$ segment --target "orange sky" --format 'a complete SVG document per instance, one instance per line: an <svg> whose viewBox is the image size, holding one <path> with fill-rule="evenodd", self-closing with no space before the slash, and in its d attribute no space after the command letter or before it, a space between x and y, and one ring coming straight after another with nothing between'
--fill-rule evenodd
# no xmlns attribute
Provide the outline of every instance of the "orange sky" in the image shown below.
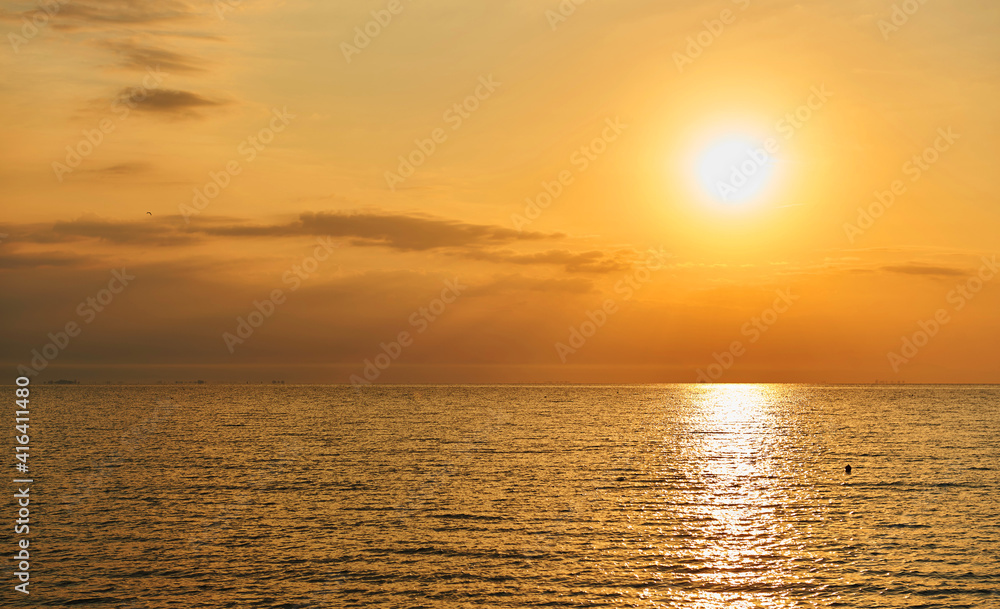
<svg viewBox="0 0 1000 609"><path fill-rule="evenodd" d="M983 0L955 3L866 0L581 3L527 0L481 3L445 0L348 2L218 0L214 3L52 0L48 12L31 3L8 3L0 21L6 34L0 100L6 135L0 158L3 361L44 379L338 382L394 382L746 382L1000 382L1000 270L994 271L1000 213L995 189L1000 83L1000 5Z"/></svg>

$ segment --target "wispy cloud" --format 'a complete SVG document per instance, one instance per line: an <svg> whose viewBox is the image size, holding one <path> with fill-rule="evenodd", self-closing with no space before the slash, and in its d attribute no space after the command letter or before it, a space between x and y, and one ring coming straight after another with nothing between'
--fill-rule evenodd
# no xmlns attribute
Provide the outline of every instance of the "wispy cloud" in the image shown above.
<svg viewBox="0 0 1000 609"><path fill-rule="evenodd" d="M354 246L381 246L404 251L473 247L561 237L563 235L534 232L520 232L502 226L474 224L422 215L386 214L361 212L357 213L303 213L297 221L283 224L223 226L211 226L203 229L206 234L222 236L267 237L302 235L323 235L348 238Z"/></svg>
<svg viewBox="0 0 1000 609"><path fill-rule="evenodd" d="M881 270L892 273L906 274L911 275L936 276L943 277L964 276L968 274L967 270L954 267L937 266L914 263L894 265L882 266Z"/></svg>
<svg viewBox="0 0 1000 609"><path fill-rule="evenodd" d="M76 29L113 26L135 26L160 24L190 19L204 12L193 4L177 0L162 0L155 2L148 2L140 0L72 0L61 7L53 26L62 29Z"/></svg>
<svg viewBox="0 0 1000 609"><path fill-rule="evenodd" d="M86 169L78 170L82 173L88 173L109 176L123 176L144 173L150 170L152 165L148 163L130 162L126 162L93 169Z"/></svg>
<svg viewBox="0 0 1000 609"><path fill-rule="evenodd" d="M85 257L70 254L54 253L23 254L12 252L1 252L0 257L0 269L29 269L45 267L62 267L75 266L86 261Z"/></svg>
<svg viewBox="0 0 1000 609"><path fill-rule="evenodd" d="M575 273L606 273L631 268L630 252L574 251L567 249L550 249L539 252L519 252L509 246L562 240L566 236L559 233L521 232L497 225L477 224L417 214L347 213L304 213L296 221L253 224L237 218L210 216L202 217L196 226L185 224L179 216L146 216L142 209L143 220L114 221L91 215L50 224L8 225L1 228L11 233L13 242L44 244L67 243L90 239L116 246L132 246L136 245L172 248L219 240L277 239L319 236L339 237L352 247L381 247L401 252L439 251L451 256L496 264L558 266ZM143 165L121 164L98 170L115 176L147 170Z"/></svg>
<svg viewBox="0 0 1000 609"><path fill-rule="evenodd" d="M106 40L97 42L96 46L113 52L118 58L118 66L129 69L145 71L152 65L166 72L195 72L204 70L203 61L193 56L187 55L170 50L140 43L135 38L118 40Z"/></svg>
<svg viewBox="0 0 1000 609"><path fill-rule="evenodd" d="M552 279L527 277L519 275L504 275L495 278L490 282L470 288L466 293L467 296L493 296L498 294L529 291L530 292L581 294L589 293L594 290L594 284L587 279L579 278Z"/></svg>
<svg viewBox="0 0 1000 609"><path fill-rule="evenodd" d="M136 99L132 89L126 88L119 92L118 98L126 99L130 98L136 100L136 111L181 116L189 116L196 115L195 110L226 105L228 101L214 100L189 91L165 89L153 89L143 91L145 98Z"/></svg>
<svg viewBox="0 0 1000 609"><path fill-rule="evenodd" d="M378 246L403 251L419 251L439 249L472 248L562 238L560 233L522 232L495 225L475 224L430 216L366 212L362 213L303 213L296 221L254 224L238 218L211 216L200 217L197 226L186 225L180 216L160 216L133 221L115 221L89 214L73 220L44 224L5 225L3 229L11 233L13 240L40 243L66 242L90 238L122 244L139 242L163 245L179 245L210 238L283 238L301 236L326 236L346 238L351 245L362 247ZM128 173L144 170L144 166L126 163L107 167L101 171ZM559 253L557 262L573 261L571 257ZM585 254L578 262L583 263L593 260L593 254Z"/></svg>
<svg viewBox="0 0 1000 609"><path fill-rule="evenodd" d="M561 265L569 272L604 273L628 269L632 267L630 263L600 251L574 252L567 250L551 250L533 253L519 253L509 250L498 251L472 251L461 254L467 258L491 262L524 265L548 264Z"/></svg>

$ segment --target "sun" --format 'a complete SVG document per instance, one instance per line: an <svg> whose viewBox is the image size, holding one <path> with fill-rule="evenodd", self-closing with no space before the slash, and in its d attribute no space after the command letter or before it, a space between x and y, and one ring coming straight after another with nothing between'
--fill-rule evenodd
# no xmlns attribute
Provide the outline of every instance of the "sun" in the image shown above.
<svg viewBox="0 0 1000 609"><path fill-rule="evenodd" d="M744 134L727 134L715 138L706 143L696 155L692 173L695 177L698 188L710 199L725 206L742 206L762 199L775 183L778 172L777 145L773 138L766 139Z"/></svg>

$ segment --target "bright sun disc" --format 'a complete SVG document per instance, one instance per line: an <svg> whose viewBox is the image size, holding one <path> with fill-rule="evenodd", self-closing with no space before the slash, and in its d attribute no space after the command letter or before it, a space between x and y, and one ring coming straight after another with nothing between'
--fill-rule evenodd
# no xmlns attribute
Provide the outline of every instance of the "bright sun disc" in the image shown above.
<svg viewBox="0 0 1000 609"><path fill-rule="evenodd" d="M747 136L728 136L714 141L703 150L697 159L696 172L699 185L712 199L724 204L733 205L743 204L759 198L773 180L775 172L775 160L763 141Z"/></svg>

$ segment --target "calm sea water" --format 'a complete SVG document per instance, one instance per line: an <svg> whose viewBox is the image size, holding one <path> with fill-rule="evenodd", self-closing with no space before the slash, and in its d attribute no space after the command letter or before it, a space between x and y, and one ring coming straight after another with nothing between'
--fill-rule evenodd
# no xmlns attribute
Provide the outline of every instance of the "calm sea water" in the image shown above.
<svg viewBox="0 0 1000 609"><path fill-rule="evenodd" d="M359 396L346 387L278 386L33 387L32 605L111 607L719 607L1000 607L1000 386L883 386L677 385L673 386L430 386L373 388ZM3 604L22 604L11 590L11 541L6 541Z"/></svg>

